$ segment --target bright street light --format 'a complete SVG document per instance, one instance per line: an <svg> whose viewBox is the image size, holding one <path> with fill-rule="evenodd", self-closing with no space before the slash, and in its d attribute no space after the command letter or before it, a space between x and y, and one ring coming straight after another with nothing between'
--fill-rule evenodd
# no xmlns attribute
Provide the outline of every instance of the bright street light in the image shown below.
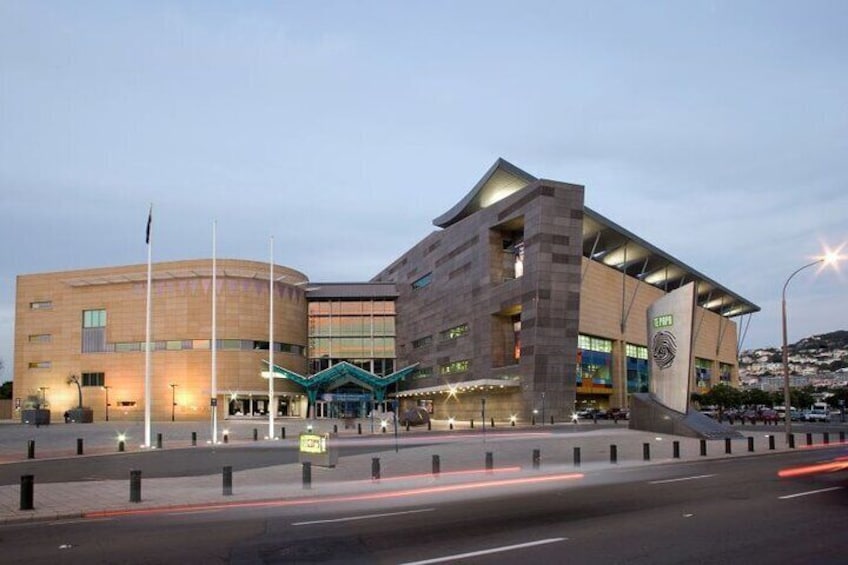
<svg viewBox="0 0 848 565"><path fill-rule="evenodd" d="M842 247L841 245L836 251L829 251L823 256L797 269L788 277L783 286L782 293L782 358L784 382L784 404L786 444L789 445L791 433L791 410L790 385L788 355L787 320L786 309L786 290L793 277L802 271L810 267L821 264L824 265L836 265L841 258L839 253Z"/></svg>

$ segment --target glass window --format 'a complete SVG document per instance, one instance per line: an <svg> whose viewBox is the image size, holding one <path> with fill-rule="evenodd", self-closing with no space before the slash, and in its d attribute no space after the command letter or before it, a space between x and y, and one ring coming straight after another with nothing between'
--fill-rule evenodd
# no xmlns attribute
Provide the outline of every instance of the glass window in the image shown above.
<svg viewBox="0 0 848 565"><path fill-rule="evenodd" d="M449 340L456 339L465 335L468 333L468 324L461 324L463 325L456 326L447 330L440 332L440 339L444 341L445 340Z"/></svg>
<svg viewBox="0 0 848 565"><path fill-rule="evenodd" d="M732 375L733 365L719 362L719 377L721 382L729 383L732 379Z"/></svg>
<svg viewBox="0 0 848 565"><path fill-rule="evenodd" d="M417 339L412 342L413 349L418 349L422 347L426 347L432 343L432 336L428 335L421 338Z"/></svg>
<svg viewBox="0 0 848 565"><path fill-rule="evenodd" d="M578 348L587 351L594 351L610 353L612 352L612 341L602 338L580 334L578 335Z"/></svg>
<svg viewBox="0 0 848 565"><path fill-rule="evenodd" d="M636 359L641 359L648 360L648 352L647 347L643 346L636 345L628 343L626 346L626 356Z"/></svg>
<svg viewBox="0 0 848 565"><path fill-rule="evenodd" d="M105 373L101 372L86 372L82 373L82 377L81 386L88 387L101 387L105 385Z"/></svg>
<svg viewBox="0 0 848 565"><path fill-rule="evenodd" d="M83 311L83 328L101 328L106 326L106 309L100 309L98 310L87 310Z"/></svg>
<svg viewBox="0 0 848 565"><path fill-rule="evenodd" d="M412 282L411 286L415 290L423 288L430 284L432 277L432 272L426 274Z"/></svg>
<svg viewBox="0 0 848 565"><path fill-rule="evenodd" d="M606 352L580 349L577 353L577 361L576 374L577 386L612 388L612 379L611 375L612 359L611 354Z"/></svg>
<svg viewBox="0 0 848 565"><path fill-rule="evenodd" d="M37 361L35 362L30 362L27 366L31 369L48 369L52 367L52 361Z"/></svg>
<svg viewBox="0 0 848 565"><path fill-rule="evenodd" d="M31 310L39 310L52 309L52 301L35 301L30 303Z"/></svg>
<svg viewBox="0 0 848 565"><path fill-rule="evenodd" d="M696 386L699 388L706 388L710 386L711 382L711 375L713 364L710 360L699 358L695 358L695 376Z"/></svg>
<svg viewBox="0 0 848 565"><path fill-rule="evenodd" d="M462 360L460 361L456 361L440 366L440 373L444 375L465 372L470 368L470 360Z"/></svg>
<svg viewBox="0 0 848 565"><path fill-rule="evenodd" d="M27 340L31 343L52 343L52 334L37 334L35 335L29 335Z"/></svg>
<svg viewBox="0 0 848 565"><path fill-rule="evenodd" d="M412 378L415 379L420 379L429 377L433 376L433 367L420 367L413 373Z"/></svg>

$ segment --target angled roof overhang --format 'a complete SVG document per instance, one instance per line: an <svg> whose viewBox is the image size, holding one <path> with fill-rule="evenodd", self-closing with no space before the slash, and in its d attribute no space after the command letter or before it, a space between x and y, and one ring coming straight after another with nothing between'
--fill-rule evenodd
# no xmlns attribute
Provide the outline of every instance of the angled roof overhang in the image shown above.
<svg viewBox="0 0 848 565"><path fill-rule="evenodd" d="M417 363L385 376L379 376L345 361L343 361L310 376L305 376L275 364L272 371L263 371L260 375L264 378L280 378L289 380L305 388L313 400L319 388L324 387L325 389L336 388L348 382L353 382L377 393L378 401L382 399L387 387L402 380L417 368ZM264 365L268 366L268 360L263 360Z"/></svg>
<svg viewBox="0 0 848 565"><path fill-rule="evenodd" d="M428 387L411 389L398 392L397 397L409 397L426 395L443 394L454 395L469 392L513 392L521 387L520 381L513 379L504 379L490 378L488 379L479 379L468 381L459 382L453 384L449 383Z"/></svg>

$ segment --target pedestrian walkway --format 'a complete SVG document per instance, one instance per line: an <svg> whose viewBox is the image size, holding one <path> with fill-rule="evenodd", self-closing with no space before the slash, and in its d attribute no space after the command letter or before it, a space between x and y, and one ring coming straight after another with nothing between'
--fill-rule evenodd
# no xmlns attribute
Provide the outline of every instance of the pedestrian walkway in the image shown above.
<svg viewBox="0 0 848 565"><path fill-rule="evenodd" d="M771 452L785 449L782 435L769 431L744 432L750 439L732 441L729 455L724 441L707 442L708 455L703 455L701 442L697 439L665 436L627 429L626 423L514 427L449 429L447 422L434 422L432 429L392 430L370 434L370 422L364 422L361 437L357 427L345 429L337 421L319 420L313 424L317 433L339 432L333 442L362 442L381 446L378 452L340 458L334 468L311 466L311 488L304 488L304 469L299 463L237 471L232 474L232 495L224 496L222 472L204 476L145 479L142 475L141 502L130 502L130 476L125 480L91 481L38 484L36 476L33 492L34 510L21 510L21 485L0 486L0 523L77 518L102 513L257 502L294 502L316 497L357 496L361 494L432 486L436 480L439 485L466 485L492 474L503 480L520 477L585 472L613 467L667 463L671 461L745 456ZM84 436L86 457L116 453L116 432L127 433L127 449L140 450L138 440L144 437L140 424L103 424L62 425L36 429L14 424L0 425L0 456L4 462L24 459L28 438L36 438L36 458L80 457L73 450L76 437ZM296 445L297 435L312 423L305 420L277 421L277 428L286 427L286 439L266 440L260 421L227 422L228 444L217 444L216 449L238 446ZM208 448L199 423L167 423L156 423L153 437L162 432L164 448L189 447L192 430L198 433L198 449ZM378 461L380 480L372 480L376 457ZM439 476L433 476L434 455L438 456ZM534 468L534 451L538 452L538 469ZM579 449L579 467L574 463ZM491 471L485 469L490 457Z"/></svg>

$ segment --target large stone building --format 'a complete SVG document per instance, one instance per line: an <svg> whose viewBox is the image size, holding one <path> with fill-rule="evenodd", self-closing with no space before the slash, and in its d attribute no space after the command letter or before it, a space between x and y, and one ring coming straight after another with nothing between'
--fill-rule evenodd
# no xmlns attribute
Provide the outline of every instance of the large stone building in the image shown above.
<svg viewBox="0 0 848 565"><path fill-rule="evenodd" d="M538 179L500 159L456 206L433 221L438 228L367 283L309 283L306 275L282 266L274 266L274 412L281 416L354 417L388 408L384 402L397 397L405 407L424 406L438 418L473 418L485 414L500 420L566 419L579 407L625 407L630 393L647 389L646 308L657 298L689 281L697 284L693 389L737 380L737 328L733 318L758 311L758 307L585 206L583 186ZM15 345L15 387L18 397L47 403L56 417L76 404L76 391L67 385L68 375L79 375L86 403L95 410L95 418L140 419L143 398L146 291L146 265L18 276ZM268 413L270 265L249 261L219 260L215 292L210 259L153 264L152 307L152 403L154 419L209 419L213 295L217 306L217 406L222 417L260 417Z"/></svg>

